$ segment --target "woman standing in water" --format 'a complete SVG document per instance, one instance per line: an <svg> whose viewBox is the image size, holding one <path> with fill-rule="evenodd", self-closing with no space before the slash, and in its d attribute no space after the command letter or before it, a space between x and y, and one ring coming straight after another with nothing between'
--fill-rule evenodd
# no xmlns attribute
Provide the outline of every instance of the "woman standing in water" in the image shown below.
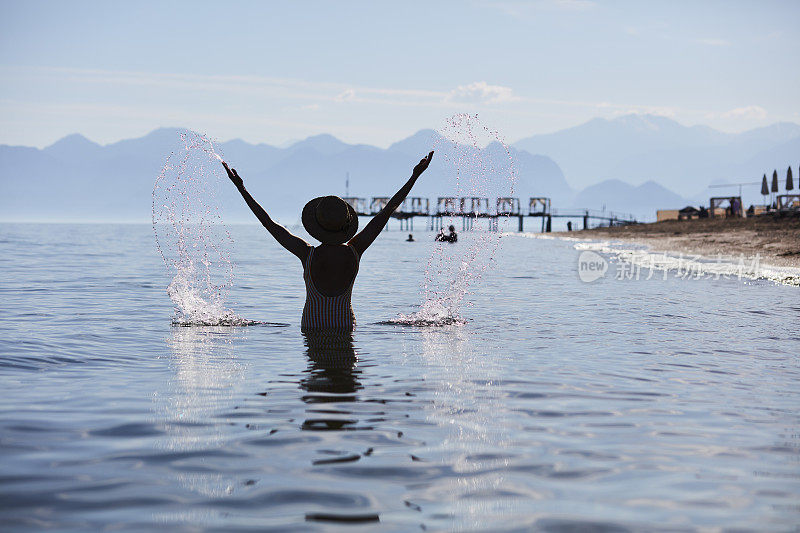
<svg viewBox="0 0 800 533"><path fill-rule="evenodd" d="M358 217L354 209L338 196L319 197L307 202L302 213L302 223L310 235L322 243L314 247L279 224L273 221L266 212L245 189L242 178L224 162L222 163L229 177L237 188L252 211L262 224L281 245L301 260L306 288L306 299L300 327L307 330L331 330L352 331L355 325L355 318L351 304L351 296L361 256L385 227L391 215L405 199L418 178L428 167L433 155L433 150L415 166L409 180L390 200L384 208L357 235Z"/></svg>

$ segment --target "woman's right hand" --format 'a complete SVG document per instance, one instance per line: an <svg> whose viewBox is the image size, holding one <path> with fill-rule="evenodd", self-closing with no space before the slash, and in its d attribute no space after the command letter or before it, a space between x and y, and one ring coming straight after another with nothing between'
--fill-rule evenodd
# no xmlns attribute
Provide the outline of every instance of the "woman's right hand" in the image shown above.
<svg viewBox="0 0 800 533"><path fill-rule="evenodd" d="M223 161L222 164L226 171L229 178L234 184L238 188L243 188L243 182L242 178L238 175L237 170L229 168L226 162Z"/></svg>

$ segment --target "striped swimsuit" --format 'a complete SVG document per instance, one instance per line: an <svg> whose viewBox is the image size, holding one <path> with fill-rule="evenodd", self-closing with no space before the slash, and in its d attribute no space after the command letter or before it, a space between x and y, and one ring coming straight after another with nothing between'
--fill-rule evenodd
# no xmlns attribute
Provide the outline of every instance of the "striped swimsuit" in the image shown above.
<svg viewBox="0 0 800 533"><path fill-rule="evenodd" d="M355 249L348 244L348 246L353 252L356 258L356 272L350 285L344 292L335 296L327 296L321 293L315 286L311 277L311 264L314 253L314 248L311 249L304 266L304 278L307 294L301 322L301 329L320 330L333 330L352 331L355 326L355 317L351 304L351 294L359 264L359 257Z"/></svg>

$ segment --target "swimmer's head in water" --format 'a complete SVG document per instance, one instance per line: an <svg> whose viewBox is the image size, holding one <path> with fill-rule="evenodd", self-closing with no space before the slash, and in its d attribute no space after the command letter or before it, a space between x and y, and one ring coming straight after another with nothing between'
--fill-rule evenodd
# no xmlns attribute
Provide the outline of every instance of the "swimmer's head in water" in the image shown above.
<svg viewBox="0 0 800 533"><path fill-rule="evenodd" d="M305 228L311 236L326 244L339 244L347 241L355 235L358 227L358 217L352 206L337 196L327 196L316 198L308 202L303 210L302 221Z"/></svg>

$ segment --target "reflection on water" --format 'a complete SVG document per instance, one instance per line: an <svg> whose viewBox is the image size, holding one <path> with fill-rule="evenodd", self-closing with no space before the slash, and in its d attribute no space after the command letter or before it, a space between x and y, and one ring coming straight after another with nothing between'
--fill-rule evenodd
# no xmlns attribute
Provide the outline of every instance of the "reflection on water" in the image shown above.
<svg viewBox="0 0 800 533"><path fill-rule="evenodd" d="M212 473L202 466L204 456L223 445L229 437L224 429L214 422L221 412L232 410L238 383L242 382L245 366L235 357L234 340L241 340L243 333L232 328L219 326L201 326L197 327L172 327L167 342L170 348L171 359L170 363L174 372L166 398L160 398L157 407L159 418L165 421L166 437L158 441L157 446L183 465L174 472L175 479L187 490L206 497L220 497L226 495L236 478L229 473L217 471ZM200 517L196 510L169 514L169 520L195 520Z"/></svg>
<svg viewBox="0 0 800 533"><path fill-rule="evenodd" d="M475 334L467 333L462 326L451 326L446 328L426 329L421 332L422 352L414 357L414 365L420 365L425 382L436 383L429 419L449 429L450 437L443 442L445 446L464 449L473 448L487 442L495 445L499 444L500 434L489 434L492 422L502 410L497 404L498 394L495 381L499 378L500 367L497 358L479 349L472 341Z"/></svg>
<svg viewBox="0 0 800 533"><path fill-rule="evenodd" d="M233 342L244 335L241 331L229 327L217 326L204 326L200 327L172 327L167 341L171 354L171 365L175 371L171 383L171 392L164 405L166 418L181 424L206 421L208 417L233 397L234 385L241 380L244 370L243 366L235 356ZM177 439L175 445L185 447L191 443Z"/></svg>
<svg viewBox="0 0 800 533"><path fill-rule="evenodd" d="M303 335L308 361L308 367L299 382L301 389L307 392L301 399L309 406L306 413L310 415L303 423L300 429L314 431L334 431L360 429L369 429L360 426L352 410L333 405L321 406L316 404L334 404L358 401L356 392L363 387L357 378L362 372L357 368L358 358L355 350L352 332L304 331Z"/></svg>
<svg viewBox="0 0 800 533"><path fill-rule="evenodd" d="M434 502L438 512L452 517L448 527L467 529L487 525L486 517L493 514L510 515L523 511L521 502L512 498L497 498L502 494L513 494L514 486L504 468L510 457L505 451L508 441L508 425L503 419L507 416L502 401L499 358L482 350L480 345L473 342L475 334L469 333L460 325L444 328L426 329L421 332L422 348L421 359L411 363L421 368L424 379L433 388L432 401L426 404L425 415L428 422L437 426L444 432L442 440L431 443L419 452L429 458L446 458L454 473L448 481L422 490L413 498L417 503Z"/></svg>
<svg viewBox="0 0 800 533"><path fill-rule="evenodd" d="M356 378L361 372L355 368L359 360L354 345L352 333L346 332L304 331L303 335L308 363L307 376L300 381L301 388L313 394L303 398L309 403L329 401L348 401L348 398L341 395L350 395L363 387ZM350 401L355 396L349 396Z"/></svg>

